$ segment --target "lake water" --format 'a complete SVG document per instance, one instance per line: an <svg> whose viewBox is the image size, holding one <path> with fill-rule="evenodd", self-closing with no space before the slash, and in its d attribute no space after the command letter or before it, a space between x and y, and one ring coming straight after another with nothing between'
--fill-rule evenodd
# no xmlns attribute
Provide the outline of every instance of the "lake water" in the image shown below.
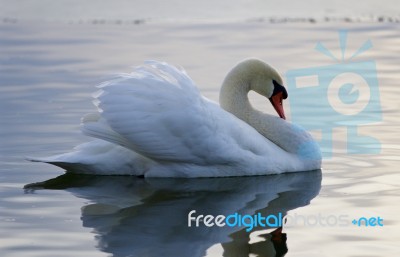
<svg viewBox="0 0 400 257"><path fill-rule="evenodd" d="M176 22L108 22L108 16L105 22L93 22L96 15L84 17L84 22L61 17L59 21L48 22L24 13L12 16L12 8L8 5L9 15L0 24L0 162L0 256L279 256L286 252L286 256L350 256L354 257L397 256L399 252L400 228L399 212L400 178L398 165L400 160L399 117L399 82L400 24L395 22L380 22L373 20L358 22L332 21L271 22L267 19ZM380 142L380 151L376 145L369 146L370 154L350 154L346 152L347 128L338 123L333 132L333 157L324 159L322 171L262 177L203 179L144 179L132 177L108 177L64 175L62 170L53 166L25 161L24 156L46 156L65 152L77 145L90 140L79 132L80 117L95 110L90 98L97 84L120 72L129 72L130 68L148 59L162 60L184 67L205 96L217 101L220 83L231 67L239 61L250 56L261 58L274 66L284 75L293 70L352 62L374 61L376 65L380 110L373 110L368 113L372 118L378 111L383 119L357 127L360 133L373 137ZM188 212L196 210L197 214L226 215L235 213L268 215L280 213L298 221L297 225L284 227L282 233L274 227L258 227L249 232L243 227L188 227ZM383 219L383 226L354 225L350 222L361 217ZM252 102L258 109L273 113L268 101L254 94L250 94ZM306 113L321 96L306 95L297 110ZM342 63L338 30L348 30L346 52ZM340 60L335 60L313 49L319 41ZM350 58L369 39L373 47L350 60ZM285 107L290 121L294 112L286 100ZM363 70L367 78L374 77L375 71ZM136 15L133 20L144 18ZM322 148L326 154L330 148Z"/></svg>

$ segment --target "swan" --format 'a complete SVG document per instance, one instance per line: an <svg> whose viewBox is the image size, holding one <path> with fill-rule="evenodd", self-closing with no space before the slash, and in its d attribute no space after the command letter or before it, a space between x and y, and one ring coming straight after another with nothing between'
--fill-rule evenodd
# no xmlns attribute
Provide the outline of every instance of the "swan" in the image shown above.
<svg viewBox="0 0 400 257"><path fill-rule="evenodd" d="M121 75L98 86L99 90L93 98L99 112L88 114L82 118L81 131L96 140L77 146L72 152L45 158L27 158L32 161L49 163L61 167L69 172L102 175L133 175L149 177L218 177L275 174L321 169L321 155L318 145L308 132L296 125L286 121L282 102L288 95L281 77L275 69L261 60L252 58L240 62L226 75L220 90L219 105L201 95L195 84L182 68L176 67L163 62L147 61L142 65L134 68L133 72ZM270 100L279 117L255 110L250 103L248 97L249 91L254 91Z"/></svg>

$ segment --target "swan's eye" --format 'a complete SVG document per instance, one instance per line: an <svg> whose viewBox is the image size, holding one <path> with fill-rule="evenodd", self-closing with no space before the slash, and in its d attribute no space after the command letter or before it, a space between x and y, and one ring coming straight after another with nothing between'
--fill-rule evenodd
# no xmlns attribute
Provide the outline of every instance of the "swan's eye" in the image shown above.
<svg viewBox="0 0 400 257"><path fill-rule="evenodd" d="M284 87L274 80L273 81L274 89L271 97L278 94L278 93L282 93L282 98L285 99L288 97L288 94L285 87Z"/></svg>
<svg viewBox="0 0 400 257"><path fill-rule="evenodd" d="M281 102L282 100L282 99L286 99L288 96L288 94L285 87L280 84L274 80L272 80L272 81L274 85L274 91L272 92L272 96L270 97L272 97L278 94L278 93L282 93L282 97Z"/></svg>

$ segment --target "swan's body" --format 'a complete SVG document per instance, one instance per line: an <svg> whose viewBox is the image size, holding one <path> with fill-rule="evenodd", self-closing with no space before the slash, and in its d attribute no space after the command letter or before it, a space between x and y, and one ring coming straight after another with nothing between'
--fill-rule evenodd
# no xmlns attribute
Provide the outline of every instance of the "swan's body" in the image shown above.
<svg viewBox="0 0 400 257"><path fill-rule="evenodd" d="M86 115L82 121L82 132L99 139L77 147L74 152L56 156L33 160L50 163L74 172L96 174L119 174L142 175L150 177L205 177L274 174L319 169L321 164L321 156L318 146L309 134L302 129L277 117L254 110L250 105L247 95L249 91L253 90L271 99L278 85L282 85L282 80L276 71L261 61L251 59L238 64L227 76L221 88L220 100L221 106L201 96L195 85L185 72L165 63L148 62L143 66L135 68L134 72L122 76L101 86L96 98L99 113ZM284 118L283 108L275 105L280 116Z"/></svg>

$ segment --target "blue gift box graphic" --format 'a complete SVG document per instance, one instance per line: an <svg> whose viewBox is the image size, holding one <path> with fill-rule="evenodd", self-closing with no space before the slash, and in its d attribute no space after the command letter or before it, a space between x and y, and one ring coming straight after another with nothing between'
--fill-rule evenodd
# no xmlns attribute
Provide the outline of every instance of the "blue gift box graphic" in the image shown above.
<svg viewBox="0 0 400 257"><path fill-rule="evenodd" d="M380 142L373 137L358 134L358 126L378 122L382 120L376 65L374 60L354 62L353 58L372 47L369 40L362 45L349 59L345 60L344 55L346 48L347 31L340 31L339 35L342 58L338 59L320 43L315 46L317 50L335 60L336 64L324 66L290 70L286 74L286 80L288 88L292 122L300 125L309 130L321 130L321 138L319 142L324 158L332 157L333 137L333 129L339 127L347 127L347 140L346 145L347 153L354 154L376 154L380 152Z"/></svg>

